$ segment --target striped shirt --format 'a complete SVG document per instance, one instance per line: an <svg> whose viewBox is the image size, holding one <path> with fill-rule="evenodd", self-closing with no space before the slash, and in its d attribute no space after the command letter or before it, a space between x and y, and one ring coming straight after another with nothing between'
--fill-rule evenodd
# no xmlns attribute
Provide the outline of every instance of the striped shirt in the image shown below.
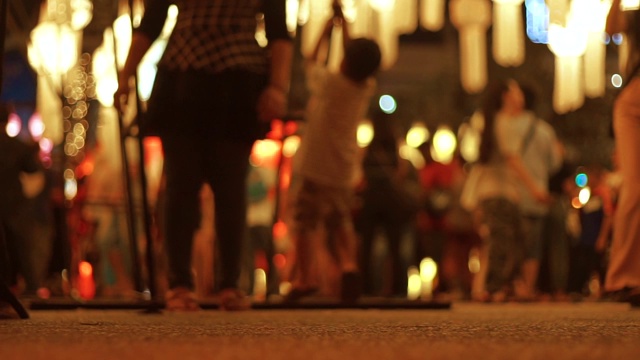
<svg viewBox="0 0 640 360"><path fill-rule="evenodd" d="M181 71L192 70L201 70L211 73L218 73L227 69L238 68L258 73L266 73L268 69L268 56L266 50L259 45L255 38L256 28L263 15L267 40L272 41L278 39L290 39L285 20L285 0L147 0L145 14L137 30L145 34L150 39L158 38L165 21L168 8L172 3L178 7L179 12L176 24L159 65L168 69Z"/></svg>

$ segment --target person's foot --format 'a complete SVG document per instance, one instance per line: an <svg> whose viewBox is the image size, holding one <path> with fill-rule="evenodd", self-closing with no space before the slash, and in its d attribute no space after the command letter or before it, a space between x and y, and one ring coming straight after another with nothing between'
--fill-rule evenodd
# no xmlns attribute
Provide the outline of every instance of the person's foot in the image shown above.
<svg viewBox="0 0 640 360"><path fill-rule="evenodd" d="M165 309L169 311L184 312L198 311L202 309L201 308L198 302L194 293L189 289L185 287L178 287L170 290L166 293L165 298Z"/></svg>
<svg viewBox="0 0 640 360"><path fill-rule="evenodd" d="M251 309L251 300L243 291L236 289L232 288L223 289L220 293L220 297L219 304L221 310L228 311L242 311Z"/></svg>

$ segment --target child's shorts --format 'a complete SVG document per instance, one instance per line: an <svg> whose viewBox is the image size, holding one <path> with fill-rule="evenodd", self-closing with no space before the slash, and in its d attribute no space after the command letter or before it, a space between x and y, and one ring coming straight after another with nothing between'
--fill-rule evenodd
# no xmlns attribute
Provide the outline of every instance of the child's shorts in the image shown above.
<svg viewBox="0 0 640 360"><path fill-rule="evenodd" d="M311 231L315 230L319 223L326 226L327 230L339 228L343 226L351 226L352 222L352 207L354 195L351 188L332 187L321 185L306 179L301 179L300 183L294 186L293 197L293 215L294 225L297 231Z"/></svg>

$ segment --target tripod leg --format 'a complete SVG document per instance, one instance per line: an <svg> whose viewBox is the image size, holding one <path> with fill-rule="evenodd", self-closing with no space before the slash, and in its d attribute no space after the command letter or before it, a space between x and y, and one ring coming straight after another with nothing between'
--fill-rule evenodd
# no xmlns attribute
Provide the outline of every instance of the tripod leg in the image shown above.
<svg viewBox="0 0 640 360"><path fill-rule="evenodd" d="M27 311L17 298L15 296L5 284L0 284L0 301L6 301L14 309L21 319L28 319L29 315Z"/></svg>

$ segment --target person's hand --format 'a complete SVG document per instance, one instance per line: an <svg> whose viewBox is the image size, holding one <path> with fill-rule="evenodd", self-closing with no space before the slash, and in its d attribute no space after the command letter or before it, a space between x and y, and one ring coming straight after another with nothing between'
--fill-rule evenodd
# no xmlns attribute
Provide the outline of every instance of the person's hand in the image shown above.
<svg viewBox="0 0 640 360"><path fill-rule="evenodd" d="M263 91L258 100L257 108L259 120L263 122L270 122L274 119L282 117L286 114L288 98L286 91L274 85L268 85Z"/></svg>

